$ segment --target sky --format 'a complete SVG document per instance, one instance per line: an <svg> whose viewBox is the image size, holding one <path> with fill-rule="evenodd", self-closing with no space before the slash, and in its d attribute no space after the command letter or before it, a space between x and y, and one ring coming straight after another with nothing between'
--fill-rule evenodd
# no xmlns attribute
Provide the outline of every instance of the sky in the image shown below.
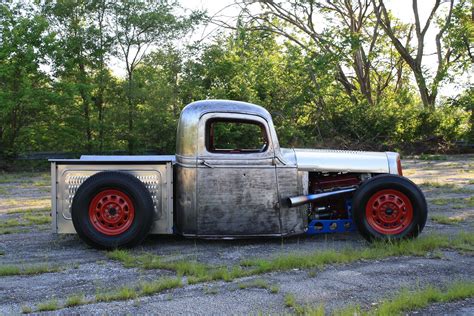
<svg viewBox="0 0 474 316"><path fill-rule="evenodd" d="M234 4L234 0L180 0L181 6L186 10L206 10L209 16L219 16L219 20L230 22L234 21L239 12L239 7ZM391 10L396 17L405 23L414 22L414 17L412 9L412 0L386 0L385 2L387 9ZM425 56L423 58L423 65L429 69L435 69L437 65L435 52L435 44L434 40L437 30L432 23L425 37ZM458 94L464 85L468 82L474 84L474 76L471 74L458 79L456 84L446 84L440 91L440 95L447 96L453 96ZM189 39L190 42L197 40L211 40L213 35L220 31L218 27L212 24L196 30ZM418 9L422 26L422 28L433 6L434 0L420 0L418 3ZM124 70L117 61L112 61L113 71L120 76L124 76ZM442 0L440 10L446 10L450 7L446 0Z"/></svg>

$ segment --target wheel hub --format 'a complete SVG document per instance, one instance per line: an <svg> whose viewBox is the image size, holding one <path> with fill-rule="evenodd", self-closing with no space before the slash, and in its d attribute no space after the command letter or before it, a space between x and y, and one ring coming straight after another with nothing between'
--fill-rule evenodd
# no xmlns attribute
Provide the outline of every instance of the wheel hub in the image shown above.
<svg viewBox="0 0 474 316"><path fill-rule="evenodd" d="M106 235L111 236L119 235L127 230L133 222L135 211L133 203L129 196L125 193L119 190L114 190L110 189L99 192L92 200L89 206L89 217L93 227L98 231Z"/></svg>
<svg viewBox="0 0 474 316"><path fill-rule="evenodd" d="M413 220L413 209L412 204L408 197L403 193L397 190L390 190L388 189L379 191L372 195L366 206L366 216L368 224L376 231L382 234L389 235L398 234L405 230Z"/></svg>

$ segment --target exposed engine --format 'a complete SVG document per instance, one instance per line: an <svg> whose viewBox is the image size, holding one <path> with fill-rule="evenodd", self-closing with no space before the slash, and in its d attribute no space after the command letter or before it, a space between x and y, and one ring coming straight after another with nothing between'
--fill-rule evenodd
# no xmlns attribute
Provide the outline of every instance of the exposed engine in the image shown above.
<svg viewBox="0 0 474 316"><path fill-rule="evenodd" d="M313 194L357 187L361 182L371 175L366 174L346 173L325 173L316 172L312 173L309 173L309 187L308 185L309 194ZM323 220L346 219L350 217L351 200L352 192L348 193L329 197L328 198L320 199L308 204L308 214L309 220Z"/></svg>

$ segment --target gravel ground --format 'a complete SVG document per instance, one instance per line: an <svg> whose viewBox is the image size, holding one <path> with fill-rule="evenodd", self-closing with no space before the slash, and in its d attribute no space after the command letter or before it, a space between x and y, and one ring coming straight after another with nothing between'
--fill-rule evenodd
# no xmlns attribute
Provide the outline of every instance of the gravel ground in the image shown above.
<svg viewBox="0 0 474 316"><path fill-rule="evenodd" d="M358 304L364 308L374 307L382 300L392 297L402 288L416 288L428 285L442 286L457 280L474 280L474 254L444 250L441 254L424 257L400 257L330 266L320 271L296 270L278 273L272 273L225 282L202 283L166 291L156 295L129 300L90 304L72 308L61 309L53 312L59 314L142 314L146 313L214 315L229 314L286 314L294 312L283 303L286 294L293 294L299 304L317 306L323 303L327 312L352 304ZM29 306L34 310L39 303L52 299L62 302L70 295L80 293L91 299L97 292L107 292L125 285L134 285L143 280L153 280L162 276L173 276L172 272L164 270L144 270L136 268L124 268L122 264L108 259L104 252L89 248L74 235L52 235L48 224L36 224L29 222L25 214L40 216L49 213L48 207L47 178L44 174L9 176L0 181L0 224L17 219L21 224L8 234L0 234L0 265L25 265L42 263L59 267L58 272L26 276L0 276L0 314L19 314L24 306ZM471 197L474 191L474 155L450 156L445 160L407 160L403 162L405 175L421 186L426 195L430 207L429 219L423 234L435 233L454 234L461 230L473 232L474 228L474 206L465 200ZM348 234L294 237L283 239L258 239L225 241L185 239L173 236L150 236L134 253L146 252L165 256L170 259L188 258L215 265L234 265L247 258L272 256L293 251L312 251L320 249L339 249L349 247L364 247L367 243L356 233ZM412 314L431 315L474 315L474 298L451 303L435 304ZM278 294L266 289L249 288L240 290L239 283L263 278L268 284L278 286ZM460 219L460 223L453 225L440 224L430 219L434 215ZM454 187L440 186L436 184L454 184ZM26 209L35 209L29 212L22 212Z"/></svg>

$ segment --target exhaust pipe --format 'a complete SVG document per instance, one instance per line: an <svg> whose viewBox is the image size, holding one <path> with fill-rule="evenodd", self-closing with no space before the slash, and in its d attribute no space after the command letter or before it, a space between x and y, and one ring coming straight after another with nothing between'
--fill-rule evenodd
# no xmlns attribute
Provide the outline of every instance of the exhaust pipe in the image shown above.
<svg viewBox="0 0 474 316"><path fill-rule="evenodd" d="M346 193L352 192L356 190L356 188L348 188L350 189L346 189L335 191L319 193L315 194L305 195L293 197L288 198L289 207L295 207L310 203L316 200Z"/></svg>

